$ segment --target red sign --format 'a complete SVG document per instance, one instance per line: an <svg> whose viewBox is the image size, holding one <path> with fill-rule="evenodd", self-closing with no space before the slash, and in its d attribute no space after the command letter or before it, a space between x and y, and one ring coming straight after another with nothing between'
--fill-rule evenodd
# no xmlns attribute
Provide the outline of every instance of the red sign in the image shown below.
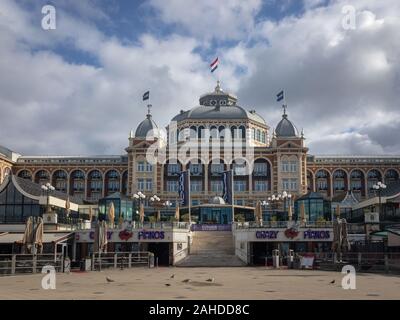
<svg viewBox="0 0 400 320"><path fill-rule="evenodd" d="M288 228L290 229L286 229L284 233L286 237L292 239L298 236L299 232L296 229L292 228Z"/></svg>
<svg viewBox="0 0 400 320"><path fill-rule="evenodd" d="M119 232L119 237L121 240L125 240L126 241L130 239L133 235L133 232L131 232L127 230L122 230L124 231Z"/></svg>

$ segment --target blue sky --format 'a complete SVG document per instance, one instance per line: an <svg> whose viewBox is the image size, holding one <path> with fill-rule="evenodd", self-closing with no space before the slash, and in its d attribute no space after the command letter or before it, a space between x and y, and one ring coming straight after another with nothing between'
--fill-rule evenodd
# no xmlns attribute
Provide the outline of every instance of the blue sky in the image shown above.
<svg viewBox="0 0 400 320"><path fill-rule="evenodd" d="M0 144L24 154L122 154L130 130L134 130L147 112L140 98L143 92L150 89L155 119L163 128L178 111L196 106L200 95L213 89L217 77L221 79L223 89L237 94L240 104L248 109L256 109L272 129L280 119L282 112L280 105L275 102L275 94L281 87L286 89L289 117L300 130L304 128L310 152L318 154L400 154L400 142L392 138L399 135L399 111L396 102L400 92L400 41L398 36L400 4L397 0L380 1L366 0L227 0L218 2L210 0L148 0L144 1L112 0L55 0L51 1L15 0L2 0L0 4L0 110L4 116L0 123ZM41 7L50 3L56 8L57 30L41 29ZM343 28L344 6L354 8L355 27L350 30ZM208 65L217 55L221 61L217 76L210 74ZM21 127L15 123L30 123Z"/></svg>

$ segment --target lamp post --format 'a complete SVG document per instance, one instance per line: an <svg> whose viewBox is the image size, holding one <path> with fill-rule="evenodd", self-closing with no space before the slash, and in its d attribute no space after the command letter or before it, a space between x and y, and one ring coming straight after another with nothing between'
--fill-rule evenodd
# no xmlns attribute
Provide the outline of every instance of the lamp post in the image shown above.
<svg viewBox="0 0 400 320"><path fill-rule="evenodd" d="M50 205L49 200L50 194L56 189L49 183L47 183L43 185L42 184L41 188L44 193L45 193L47 198L46 213L51 213Z"/></svg>
<svg viewBox="0 0 400 320"><path fill-rule="evenodd" d="M146 195L145 195L140 191L139 191L133 195L133 197L135 200L139 205L139 210L140 210L140 206L146 197ZM137 210L136 209L136 214L139 214L139 211Z"/></svg>
<svg viewBox="0 0 400 320"><path fill-rule="evenodd" d="M151 199L149 199L152 204L154 209L154 213L156 213L156 209L157 203L158 203L162 200L155 194L151 197L149 198ZM161 221L161 216L160 219Z"/></svg>
<svg viewBox="0 0 400 320"><path fill-rule="evenodd" d="M373 189L377 190L379 199L379 215L383 214L382 213L382 209L381 194L382 190L386 189L387 186L383 183L379 181L377 184L373 185Z"/></svg>

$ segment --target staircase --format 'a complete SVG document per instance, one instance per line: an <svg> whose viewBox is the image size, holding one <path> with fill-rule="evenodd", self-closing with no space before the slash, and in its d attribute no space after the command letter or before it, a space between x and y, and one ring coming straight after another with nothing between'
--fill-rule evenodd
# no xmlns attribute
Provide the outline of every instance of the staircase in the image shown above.
<svg viewBox="0 0 400 320"><path fill-rule="evenodd" d="M230 267L243 266L246 264L234 255L235 253L233 239L231 231L197 231L193 233L193 242L190 250L190 254L183 260L177 264L177 266L184 267Z"/></svg>

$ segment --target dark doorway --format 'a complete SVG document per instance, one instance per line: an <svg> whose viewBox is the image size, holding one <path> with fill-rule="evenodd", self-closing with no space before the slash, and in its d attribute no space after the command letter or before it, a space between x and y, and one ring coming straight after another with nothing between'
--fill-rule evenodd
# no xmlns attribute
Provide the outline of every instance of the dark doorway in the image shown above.
<svg viewBox="0 0 400 320"><path fill-rule="evenodd" d="M158 265L161 266L169 266L170 264L170 243L148 243L148 251L154 253L155 262L156 264L156 260L158 257Z"/></svg>
<svg viewBox="0 0 400 320"><path fill-rule="evenodd" d="M278 249L278 243L272 242L253 242L251 243L252 249L252 264L255 265L265 265L266 263L266 257L267 259L268 265L272 265L272 250L277 249Z"/></svg>

